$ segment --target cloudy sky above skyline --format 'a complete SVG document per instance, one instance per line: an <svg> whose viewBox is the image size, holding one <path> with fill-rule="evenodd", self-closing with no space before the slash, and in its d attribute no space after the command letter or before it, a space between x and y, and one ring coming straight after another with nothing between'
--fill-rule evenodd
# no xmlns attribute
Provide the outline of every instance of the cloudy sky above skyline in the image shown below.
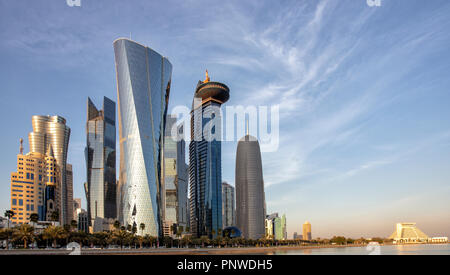
<svg viewBox="0 0 450 275"><path fill-rule="evenodd" d="M28 152L27 135L32 130L31 115L60 115L66 118L72 130L69 149L69 163L73 164L75 197L84 198L85 164L84 160L86 101L89 95L99 107L103 95L117 100L112 41L119 37L129 37L167 56L173 65L172 86L169 110L178 105L190 106L196 82L204 77L204 70L208 68L211 78L227 84L231 91L227 105L280 105L280 145L277 151L262 154L268 212L286 213L289 237L307 220L311 222L314 237L329 237L335 235L358 237L388 236L394 229L394 224L401 221L416 222L426 234L450 236L450 90L450 30L450 3L445 0L382 0L382 7L369 7L365 0L245 1L141 1L81 0L82 7L68 7L65 0L40 1L0 0L0 80L2 84L0 94L2 125L0 169L0 210L9 209L10 173L15 170L20 137L24 138ZM236 142L225 142L223 146L222 172L224 181L234 184Z"/></svg>

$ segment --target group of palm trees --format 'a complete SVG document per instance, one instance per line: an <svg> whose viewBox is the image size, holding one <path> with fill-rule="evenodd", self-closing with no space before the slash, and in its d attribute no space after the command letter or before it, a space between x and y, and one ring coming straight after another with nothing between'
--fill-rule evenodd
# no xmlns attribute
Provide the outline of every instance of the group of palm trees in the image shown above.
<svg viewBox="0 0 450 275"><path fill-rule="evenodd" d="M50 247L54 248L63 247L72 242L76 242L82 247L95 247L104 248L110 246L134 248L154 248L162 246L167 247L191 248L206 247L256 247L312 245L319 245L328 244L335 241L334 239L328 240L321 240L319 239L308 242L301 240L277 240L262 238L257 240L245 239L240 237L236 238L231 238L228 236L222 237L222 230L219 230L217 236L211 239L206 236L195 238L189 234L183 234L184 228L180 226L172 226L171 229L174 238L167 236L160 238L148 235L143 235L145 228L145 224L140 224L138 229L137 224L124 226L118 221L114 222L112 230L102 232L88 233L78 230L78 224L74 219L70 225L58 226L51 225L42 229L36 229L35 225L38 221L38 214L30 214L30 224L23 224L10 228L9 221L14 215L14 211L8 210L4 214L8 219L8 227L4 229L0 230L0 241L6 241L6 248L9 248L10 241L15 248L29 248L31 243L35 247ZM353 243L350 239L346 239L346 243ZM141 234L137 235L139 229ZM187 232L190 228L186 228ZM212 232L214 236L216 232Z"/></svg>

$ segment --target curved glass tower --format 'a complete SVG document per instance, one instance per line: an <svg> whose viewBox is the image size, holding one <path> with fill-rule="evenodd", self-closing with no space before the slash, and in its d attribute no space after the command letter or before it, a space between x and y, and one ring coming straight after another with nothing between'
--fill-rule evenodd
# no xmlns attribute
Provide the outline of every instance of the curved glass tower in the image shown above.
<svg viewBox="0 0 450 275"><path fill-rule="evenodd" d="M128 39L121 38L114 41L114 45L118 95L118 106L120 149L120 173L119 178L121 186L122 198L119 218L122 224L134 226L138 228L138 234L149 234L153 236L161 236L162 231L161 212L161 189L164 129L170 90L172 66L168 59L151 49ZM146 225L144 230L140 230L142 224Z"/></svg>
<svg viewBox="0 0 450 275"><path fill-rule="evenodd" d="M88 209L89 225L92 226L96 217L116 219L116 139L115 116L115 102L106 97L104 97L102 110L98 110L89 97L87 105L87 122L86 126L87 142L87 146L85 149L85 154L87 170L87 184L85 187Z"/></svg>
<svg viewBox="0 0 450 275"><path fill-rule="evenodd" d="M242 232L242 237L249 239L259 239L264 237L265 233L265 199L261 155L258 140L254 137L247 134L238 143L236 159L236 170L235 174L236 194L236 218L237 226Z"/></svg>
<svg viewBox="0 0 450 275"><path fill-rule="evenodd" d="M206 80L198 83L195 93L193 108L191 112L191 141L189 145L189 167L190 189L190 217L191 231L193 235L198 237L203 236L214 238L219 234L222 229L222 188L221 165L221 121L220 106L229 99L229 88L224 84L217 82L210 82L207 74Z"/></svg>
<svg viewBox="0 0 450 275"><path fill-rule="evenodd" d="M33 116L32 118L33 132L29 133L29 138L30 152L45 154L50 146L54 153L55 158L60 171L60 180L61 186L57 186L60 205L58 206L59 212L59 219L62 224L70 224L72 218L73 210L72 212L73 199L70 195L72 189L71 182L68 178L67 171L67 156L70 133L70 128L66 125L66 121L63 117L57 116Z"/></svg>

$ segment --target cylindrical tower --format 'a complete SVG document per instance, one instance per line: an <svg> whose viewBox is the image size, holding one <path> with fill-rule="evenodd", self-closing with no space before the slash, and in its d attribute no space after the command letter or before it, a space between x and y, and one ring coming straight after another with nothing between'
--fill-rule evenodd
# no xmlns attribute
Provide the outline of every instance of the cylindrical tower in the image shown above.
<svg viewBox="0 0 450 275"><path fill-rule="evenodd" d="M261 156L259 143L256 138L248 134L240 140L237 147L235 179L236 189L236 220L237 226L242 232L243 237L249 239L259 239L264 237L265 233L265 202L264 187Z"/></svg>
<svg viewBox="0 0 450 275"><path fill-rule="evenodd" d="M72 204L72 198L68 196L67 189L66 171L68 147L70 135L70 128L66 125L66 121L63 117L57 116L41 116L37 115L32 117L33 132L29 133L30 152L45 154L49 146L51 146L53 151L54 156L61 172L60 175L60 184L58 192L60 205L58 205L60 221L63 224L69 224L72 219L72 214L69 210Z"/></svg>

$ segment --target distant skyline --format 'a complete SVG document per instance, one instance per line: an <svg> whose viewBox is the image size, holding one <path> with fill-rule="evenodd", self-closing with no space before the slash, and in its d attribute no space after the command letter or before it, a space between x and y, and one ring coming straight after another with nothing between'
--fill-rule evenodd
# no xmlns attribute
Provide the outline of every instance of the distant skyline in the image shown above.
<svg viewBox="0 0 450 275"><path fill-rule="evenodd" d="M117 102L113 41L120 37L128 37L155 50L168 58L173 66L169 111L176 105L190 106L197 81L204 79L204 72L207 68L212 80L226 83L231 92L227 105L280 104L280 144L278 152L262 153L267 213L286 213L288 236L302 231L302 224L307 220L312 224L312 238L340 235L351 237L387 237L394 231L396 222L413 222L429 236L450 236L450 84L450 16L450 2L445 0L422 1L416 0L382 0L382 7L368 7L366 0L268 1L155 1L81 0L81 7L68 7L65 0L51 1L16 1L0 0L0 82L0 114L2 121L0 172L0 217L10 206L10 174L15 170L20 138L24 139L24 154L29 152L28 133L32 131L31 116L36 115L58 115L64 117L71 130L67 162L73 165L74 198L82 198L82 207L87 209L83 186L86 179L84 149L86 145L86 101L89 96L95 102L101 102L104 95ZM222 142L222 180L234 185L236 142Z"/></svg>

